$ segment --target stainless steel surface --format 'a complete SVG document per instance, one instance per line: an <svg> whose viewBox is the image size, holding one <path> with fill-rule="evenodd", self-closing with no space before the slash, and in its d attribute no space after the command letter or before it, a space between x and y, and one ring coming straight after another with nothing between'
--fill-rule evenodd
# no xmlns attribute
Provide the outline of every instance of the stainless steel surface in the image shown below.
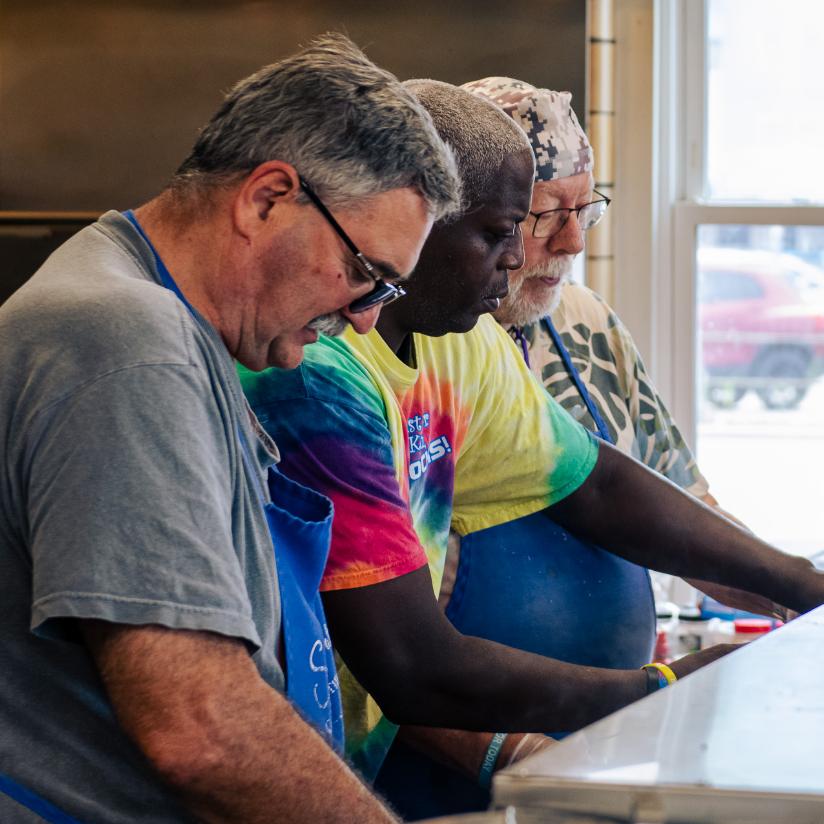
<svg viewBox="0 0 824 824"><path fill-rule="evenodd" d="M599 817L572 815L534 808L528 809L519 809L512 806L501 810L454 815L432 819L426 819L425 824L615 824L615 819L607 819Z"/></svg>
<svg viewBox="0 0 824 824"><path fill-rule="evenodd" d="M630 706L565 739L561 744L497 775L494 784L495 805L533 805L654 822L824 822L824 606L661 691Z"/></svg>

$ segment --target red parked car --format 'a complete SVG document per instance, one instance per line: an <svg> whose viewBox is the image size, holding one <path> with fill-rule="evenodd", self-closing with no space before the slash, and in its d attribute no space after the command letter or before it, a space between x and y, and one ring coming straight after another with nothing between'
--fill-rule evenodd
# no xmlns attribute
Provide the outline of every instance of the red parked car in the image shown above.
<svg viewBox="0 0 824 824"><path fill-rule="evenodd" d="M703 248L698 253L698 300L703 362L708 398L716 407L733 407L747 391L753 390L768 409L793 409L801 402L813 381L824 373L824 271L794 256L750 250Z"/></svg>

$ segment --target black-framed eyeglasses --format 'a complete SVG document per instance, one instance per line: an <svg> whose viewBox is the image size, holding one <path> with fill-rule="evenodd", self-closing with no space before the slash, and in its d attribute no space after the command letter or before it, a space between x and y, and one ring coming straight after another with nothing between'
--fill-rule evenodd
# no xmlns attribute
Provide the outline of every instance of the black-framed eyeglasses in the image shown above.
<svg viewBox="0 0 824 824"><path fill-rule="evenodd" d="M572 212L576 213L579 226L584 232L594 227L602 218L612 200L596 190L593 190L593 194L598 195L599 199L575 208L561 208L528 213L535 218L532 233L533 237L539 238L552 236L563 228Z"/></svg>
<svg viewBox="0 0 824 824"><path fill-rule="evenodd" d="M362 275L375 283L374 288L367 294L349 303L349 311L355 313L363 312L377 305L390 303L406 294L403 288L386 282L375 273L375 267L362 253L336 220L311 187L300 175L299 180L301 188L335 231L353 255L357 268Z"/></svg>

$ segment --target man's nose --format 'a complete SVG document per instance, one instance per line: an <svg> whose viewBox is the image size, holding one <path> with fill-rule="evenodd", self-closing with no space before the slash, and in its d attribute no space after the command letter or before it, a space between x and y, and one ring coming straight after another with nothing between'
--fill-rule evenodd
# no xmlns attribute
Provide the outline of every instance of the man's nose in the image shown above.
<svg viewBox="0 0 824 824"><path fill-rule="evenodd" d="M547 239L547 248L554 254L565 254L574 256L583 251L585 243L584 238L584 233L580 225L577 212L572 211L561 229Z"/></svg>
<svg viewBox="0 0 824 824"><path fill-rule="evenodd" d="M521 228L519 225L517 230L501 259L501 268L508 270L515 270L519 269L524 265L525 257L523 238Z"/></svg>
<svg viewBox="0 0 824 824"><path fill-rule="evenodd" d="M380 313L381 305L379 304L361 312L351 312L348 306L342 309L341 313L351 324L355 331L359 334L366 334L374 328L377 322Z"/></svg>

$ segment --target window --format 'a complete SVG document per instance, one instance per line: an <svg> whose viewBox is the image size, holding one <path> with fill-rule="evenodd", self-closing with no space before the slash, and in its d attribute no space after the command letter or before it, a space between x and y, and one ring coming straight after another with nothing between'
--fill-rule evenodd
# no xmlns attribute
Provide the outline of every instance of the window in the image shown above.
<svg viewBox="0 0 824 824"><path fill-rule="evenodd" d="M820 49L817 34L824 23L824 5L816 0L788 0L780 5L762 0L677 0L656 5L658 150L656 166L658 233L655 258L665 278L653 308L658 318L653 341L658 357L656 375L719 503L765 539L789 551L812 556L824 547L824 474L816 469L824 463L824 222L824 155L819 146L824 127L824 73L814 70Z"/></svg>
<svg viewBox="0 0 824 824"><path fill-rule="evenodd" d="M824 26L824 5L818 0L789 0L778 5L772 0L709 0L706 6L705 64L706 114L705 195L712 201L777 202L820 202L824 196L824 163L820 162L819 137L824 131L824 73L817 69L820 50L820 34Z"/></svg>
<svg viewBox="0 0 824 824"><path fill-rule="evenodd" d="M698 272L699 280L699 292L698 296L699 308L711 303L726 302L757 301L764 297L764 291L756 273L741 272L699 268ZM707 251L716 252L715 248L710 247Z"/></svg>

